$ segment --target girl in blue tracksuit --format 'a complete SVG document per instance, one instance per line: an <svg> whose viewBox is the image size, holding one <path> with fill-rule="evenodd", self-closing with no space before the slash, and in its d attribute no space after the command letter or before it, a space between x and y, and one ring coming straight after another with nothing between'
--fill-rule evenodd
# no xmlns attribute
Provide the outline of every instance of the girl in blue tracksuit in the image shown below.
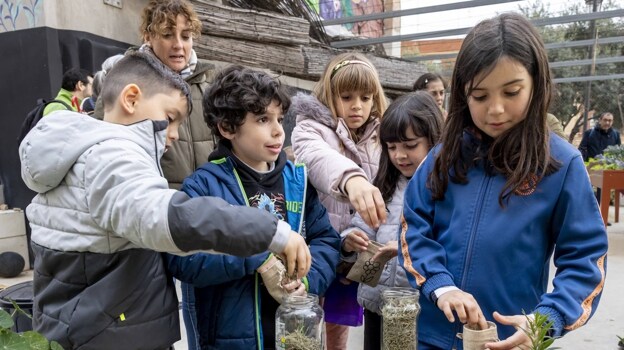
<svg viewBox="0 0 624 350"><path fill-rule="evenodd" d="M554 322L552 336L560 336L585 324L595 311L604 285L606 266L607 236L581 155L568 143L547 131L546 116L552 92L552 86L547 57L541 38L530 22L520 15L508 13L479 23L467 36L458 55L453 76L450 109L441 144L432 150L412 179L405 193L404 220L400 234L400 259L411 283L421 290L422 311L419 321L419 349L462 349L461 342L456 336L465 322L484 328L487 320L496 321L501 341L485 344L491 350L519 348L531 344L524 330L527 320L522 313L541 312ZM549 265L552 255L556 269L552 292L547 292Z"/></svg>

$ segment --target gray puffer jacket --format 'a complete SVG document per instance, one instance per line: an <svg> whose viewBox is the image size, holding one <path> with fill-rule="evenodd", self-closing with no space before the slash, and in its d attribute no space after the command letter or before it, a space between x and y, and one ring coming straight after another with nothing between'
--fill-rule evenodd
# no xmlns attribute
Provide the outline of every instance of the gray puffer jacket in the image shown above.
<svg viewBox="0 0 624 350"><path fill-rule="evenodd" d="M381 225L376 231L365 224L361 217L357 214L352 220L351 227L341 233L343 240L346 235L355 230L363 231L370 239L385 245L388 241L397 241L397 249L399 248L398 243L403 207L404 192L408 182L407 178L401 176L399 182L390 202L386 205L389 212L386 223ZM398 263L398 258L394 257L385 265L377 287L371 287L361 283L358 288L358 303L366 309L381 315L381 292L389 287L406 287L411 288L406 276L405 270ZM358 255L352 255L347 261L355 261Z"/></svg>
<svg viewBox="0 0 624 350"><path fill-rule="evenodd" d="M360 139L356 142L352 139L348 127L343 119L332 116L330 110L315 97L304 93L300 93L293 97L289 114L296 115L297 121L291 137L293 150L297 162L306 163L310 181L319 193L319 198L328 211L332 226L339 232L348 227L355 212L350 204L344 187L347 181L354 176L362 176L371 182L377 173L381 149L378 137L379 120L377 118L369 120L361 133Z"/></svg>

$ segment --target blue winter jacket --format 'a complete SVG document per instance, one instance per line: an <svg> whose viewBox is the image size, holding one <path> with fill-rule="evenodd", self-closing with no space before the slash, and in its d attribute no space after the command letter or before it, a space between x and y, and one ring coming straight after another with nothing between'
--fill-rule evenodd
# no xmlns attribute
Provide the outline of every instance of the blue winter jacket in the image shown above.
<svg viewBox="0 0 624 350"><path fill-rule="evenodd" d="M267 258L269 253L265 252L248 258L200 253L185 257L168 256L168 267L174 277L182 281L183 307L186 311L185 319L190 348L213 349L263 349L263 340L260 313L261 276L255 271ZM287 204L287 219L292 229L304 235L312 256L312 266L304 282L309 293L322 295L335 277L335 268L339 261L340 237L332 227L325 209L320 203L315 189L309 185L304 164L293 165L289 160L283 169L285 199ZM182 189L192 197L201 196L216 196L236 205L248 205L246 196L231 158L221 158L205 164L185 180Z"/></svg>
<svg viewBox="0 0 624 350"><path fill-rule="evenodd" d="M433 302L433 292L440 287L453 286L473 295L488 320L493 320L492 312L497 311L504 315L517 315L537 311L548 316L554 323L554 336L560 336L583 325L596 310L605 280L607 245L607 236L581 155L568 142L550 133L550 154L562 164L558 171L542 179L534 190L512 195L503 209L497 200L506 180L501 174L485 171L482 160L470 167L467 173L468 184L458 184L450 181L443 200L433 200L426 182L440 147L434 148L414 175L405 193L403 228L400 233L401 253L399 257L413 286L421 289L421 301L422 310L419 320L419 346L425 349L432 345L444 349L463 348L456 334L462 330L459 322L449 323L443 313ZM464 132L462 154L471 160L481 142L468 132ZM557 268L553 282L554 290L547 292L549 266L551 255ZM500 339L506 339L516 331L513 327L497 324Z"/></svg>

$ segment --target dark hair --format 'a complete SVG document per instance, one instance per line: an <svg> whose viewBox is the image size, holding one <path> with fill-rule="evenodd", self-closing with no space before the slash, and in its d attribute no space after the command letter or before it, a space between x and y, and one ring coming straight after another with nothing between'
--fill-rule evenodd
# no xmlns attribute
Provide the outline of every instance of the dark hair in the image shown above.
<svg viewBox="0 0 624 350"><path fill-rule="evenodd" d="M426 90L429 83L434 81L438 81L438 80L442 82L444 89L448 88L447 87L447 84L445 80L440 74L434 73L426 73L422 75L415 81L415 82L413 86L413 91L415 91Z"/></svg>
<svg viewBox="0 0 624 350"><path fill-rule="evenodd" d="M612 116L614 115L610 112L603 112L598 115L598 120L601 120L604 116L608 115L612 115Z"/></svg>
<svg viewBox="0 0 624 350"><path fill-rule="evenodd" d="M61 87L66 90L71 92L75 90L79 81L86 85L89 84L88 78L93 76L90 72L84 69L78 68L71 68L64 73L62 79L62 83Z"/></svg>
<svg viewBox="0 0 624 350"><path fill-rule="evenodd" d="M180 75L176 73L163 64L160 60L149 54L138 51L128 53L116 63L113 67L107 74L103 84L100 96L104 107L114 104L122 90L129 84L135 84L140 88L143 95L147 98L149 98L159 93L169 93L173 90L180 91L181 94L186 97L189 115L192 110L192 103L189 86Z"/></svg>
<svg viewBox="0 0 624 350"><path fill-rule="evenodd" d="M219 125L228 132L235 133L240 126L244 123L246 115L249 112L257 115L265 113L268 106L275 100L285 113L290 107L291 101L289 96L279 80L262 71L255 70L238 65L231 65L217 74L211 87L204 93L203 102L204 118L207 124L219 138L223 138L219 130Z"/></svg>
<svg viewBox="0 0 624 350"><path fill-rule="evenodd" d="M499 196L499 204L503 207L503 201L527 185L534 188L544 176L551 174L560 167L560 163L551 157L549 143L549 132L546 122L546 117L552 94L552 84L547 55L542 41L534 26L523 15L512 13L506 13L478 23L466 36L457 57L451 84L451 94L449 112L442 138L442 148L435 161L434 168L429 178L429 185L435 200L443 199L449 179L455 183L467 183L466 175L469 167L474 163L463 162L461 145L463 132L467 128L476 132L484 142L492 144L487 151L486 160L494 170L506 177L506 183ZM491 72L502 57L507 57L523 66L532 78L533 88L525 119L495 139L491 138L476 127L472 119L468 106L468 97L479 83L477 76L485 76Z"/></svg>
<svg viewBox="0 0 624 350"><path fill-rule="evenodd" d="M401 174L399 170L391 164L387 143L408 141L407 130L411 129L416 137L423 137L427 138L430 150L439 140L442 132L443 118L441 111L434 99L428 92L420 91L401 96L391 103L385 113L380 125L379 134L382 149L378 172L372 184L380 189L384 201L389 202L395 190Z"/></svg>

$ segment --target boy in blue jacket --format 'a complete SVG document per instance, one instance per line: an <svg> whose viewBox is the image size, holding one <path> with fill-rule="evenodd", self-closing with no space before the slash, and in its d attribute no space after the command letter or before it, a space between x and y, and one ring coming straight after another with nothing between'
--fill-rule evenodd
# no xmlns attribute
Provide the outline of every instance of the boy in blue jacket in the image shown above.
<svg viewBox="0 0 624 350"><path fill-rule="evenodd" d="M275 313L283 294L323 294L335 276L335 267L339 260L339 235L332 227L314 188L308 182L304 165L291 163L281 149L284 141L283 116L291 102L278 80L265 73L238 66L230 66L217 76L213 85L205 94L203 101L205 119L208 125L220 139L217 149L210 155L209 162L202 166L184 181L182 190L192 197L205 196L221 197L231 204L246 205L269 211L279 219L287 222L305 238L310 247L312 262L309 274L300 280L280 277L283 264L267 251L249 258L243 258L225 255L196 254L188 257L170 256L168 266L174 276L182 281L184 313L189 345L189 349L275 349Z"/></svg>

